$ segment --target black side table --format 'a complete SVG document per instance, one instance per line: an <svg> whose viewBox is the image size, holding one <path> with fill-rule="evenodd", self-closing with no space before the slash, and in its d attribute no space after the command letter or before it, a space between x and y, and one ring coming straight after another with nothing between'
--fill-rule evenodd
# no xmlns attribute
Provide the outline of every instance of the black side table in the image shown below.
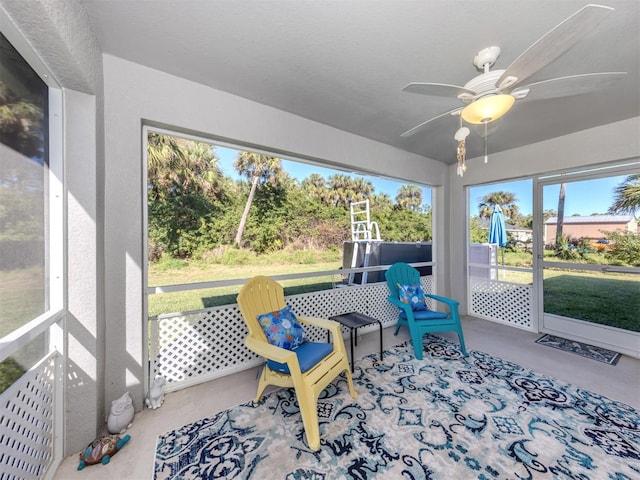
<svg viewBox="0 0 640 480"><path fill-rule="evenodd" d="M342 325L350 329L350 342L351 364L351 371L354 372L354 365L355 361L354 356L354 343L353 332L358 328L375 323L379 324L380 357L382 361L383 355L383 343L382 324L380 320L358 312L352 312L330 317L330 319L338 322ZM355 343L357 347L357 334L356 336Z"/></svg>

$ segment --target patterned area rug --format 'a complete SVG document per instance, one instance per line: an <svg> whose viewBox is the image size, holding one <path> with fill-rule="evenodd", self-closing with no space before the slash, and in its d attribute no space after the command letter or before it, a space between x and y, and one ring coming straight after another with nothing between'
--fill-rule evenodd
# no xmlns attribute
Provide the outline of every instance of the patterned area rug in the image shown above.
<svg viewBox="0 0 640 480"><path fill-rule="evenodd" d="M537 343L555 348L561 350L573 353L595 360L612 365L616 365L621 355L620 353L599 347L547 334L546 334L535 341Z"/></svg>
<svg viewBox="0 0 640 480"><path fill-rule="evenodd" d="M270 394L257 404L250 402L161 435L157 443L154 478L207 479L374 479L581 479L631 480L640 478L640 413L629 406L534 373L518 365L478 351L471 351L469 357L461 358L457 347L438 337L429 336L425 338L425 360L416 361L410 345L404 344L386 351L382 363L375 353L357 361L354 379L359 396L357 400L352 399L342 378L324 391L319 403L322 448L318 452L310 451L305 442L299 410L291 389L281 389Z"/></svg>

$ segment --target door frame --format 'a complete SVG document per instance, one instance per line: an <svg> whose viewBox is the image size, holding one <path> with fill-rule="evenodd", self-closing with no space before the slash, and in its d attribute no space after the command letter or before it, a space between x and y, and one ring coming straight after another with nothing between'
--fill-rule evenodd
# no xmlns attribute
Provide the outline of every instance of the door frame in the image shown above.
<svg viewBox="0 0 640 480"><path fill-rule="evenodd" d="M621 175L637 174L638 160L629 162L590 168L579 171L570 171L534 177L533 244L534 295L537 307L537 330L542 333L546 333L613 350L640 359L640 333L544 312L544 268L555 267L571 270L589 270L607 272L626 272L640 274L640 268L620 267L609 265L589 265L581 264L577 266L568 262L558 262L544 260L543 190L545 186Z"/></svg>

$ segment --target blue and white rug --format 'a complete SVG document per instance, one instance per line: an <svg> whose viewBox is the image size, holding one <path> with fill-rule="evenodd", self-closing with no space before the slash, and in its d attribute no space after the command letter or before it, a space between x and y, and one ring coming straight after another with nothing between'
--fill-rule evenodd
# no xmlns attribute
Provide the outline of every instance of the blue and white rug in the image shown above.
<svg viewBox="0 0 640 480"><path fill-rule="evenodd" d="M292 389L282 389L269 394L258 404L250 402L164 434L157 439L154 479L315 479L479 479L591 479L628 480L640 478L640 413L629 406L537 374L518 365L478 351L471 351L469 357L461 358L458 347L438 337L429 336L425 338L425 360L416 360L410 345L404 344L386 351L382 363L376 353L357 361L354 379L359 396L357 400L352 399L342 378L323 392L318 406L322 444L319 452L310 451L305 442L299 410Z"/></svg>

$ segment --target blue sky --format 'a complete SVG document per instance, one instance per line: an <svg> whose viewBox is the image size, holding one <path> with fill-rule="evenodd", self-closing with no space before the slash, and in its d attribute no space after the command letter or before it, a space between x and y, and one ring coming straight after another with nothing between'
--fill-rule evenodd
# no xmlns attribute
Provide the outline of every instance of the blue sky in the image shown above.
<svg viewBox="0 0 640 480"><path fill-rule="evenodd" d="M579 215L588 216L595 213L605 214L613 202L615 189L627 176L613 176L604 178L571 182L567 182L565 194L565 216ZM497 191L505 191L515 194L520 211L524 215L532 214L532 180L522 180L474 187L470 189L469 199L471 213L476 208L482 197L489 193ZM545 186L543 190L543 209L557 211L558 199L560 184Z"/></svg>
<svg viewBox="0 0 640 480"><path fill-rule="evenodd" d="M605 214L613 201L615 188L624 180L626 176L616 176L598 179L586 180L575 182L567 182L565 201L565 216L580 215L588 216L595 213ZM515 194L522 215L528 215L532 213L532 205L533 197L531 180L520 180L480 186L472 187L469 194L470 210L473 215L481 198L489 193L497 191L506 191ZM354 177L360 176L351 173L283 159L282 164L285 171L292 177L301 181L313 173L318 173L326 179L331 175L338 173L348 174ZM215 151L218 158L220 167L225 174L235 179L239 178L232 165L236 157L237 150L224 147L216 146ZM386 193L394 200L400 187L406 183L374 177L363 176L371 181L375 188L375 193ZM543 210L557 210L559 184L544 187ZM423 193L424 205L431 205L431 188L423 187Z"/></svg>

